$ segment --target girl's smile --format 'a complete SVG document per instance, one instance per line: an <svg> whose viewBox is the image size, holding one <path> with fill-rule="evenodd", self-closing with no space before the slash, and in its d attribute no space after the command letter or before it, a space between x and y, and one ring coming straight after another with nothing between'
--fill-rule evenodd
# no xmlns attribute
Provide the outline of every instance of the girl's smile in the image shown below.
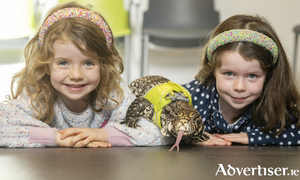
<svg viewBox="0 0 300 180"><path fill-rule="evenodd" d="M70 91L74 91L74 92L83 90L87 85L87 84L80 85L74 84L66 84L66 89L67 87Z"/></svg>
<svg viewBox="0 0 300 180"><path fill-rule="evenodd" d="M242 98L232 97L233 100L237 102L242 102L247 98Z"/></svg>
<svg viewBox="0 0 300 180"><path fill-rule="evenodd" d="M98 85L100 81L100 70L98 60L87 56L82 53L72 42L68 40L66 41L56 40L53 45L54 56L53 60L49 65L49 72L47 72L50 76L51 81L52 85L58 92L61 98L70 110L74 112L81 112L87 108L88 104L89 95Z"/></svg>

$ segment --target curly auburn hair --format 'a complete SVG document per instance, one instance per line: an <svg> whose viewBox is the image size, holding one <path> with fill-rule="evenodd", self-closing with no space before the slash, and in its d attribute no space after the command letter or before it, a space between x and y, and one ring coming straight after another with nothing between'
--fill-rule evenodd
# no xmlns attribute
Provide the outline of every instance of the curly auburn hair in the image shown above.
<svg viewBox="0 0 300 180"><path fill-rule="evenodd" d="M49 124L52 120L54 115L53 104L57 100L58 96L56 91L51 84L50 77L47 73L48 66L51 62L54 56L52 44L57 40L69 40L84 54L99 60L100 74L101 78L98 86L90 95L89 106L95 111L99 112L103 109L112 109L119 106L124 97L124 93L119 84L122 80L120 74L123 73L124 68L122 60L115 46L113 35L112 38L112 43L108 49L106 43L106 39L100 28L95 24L88 20L76 18L69 18L60 20L52 25L45 34L43 44L40 48L38 45L38 33L31 39L25 47L24 51L25 67L19 72L14 75L12 79L11 90L12 98L17 99L24 90L31 97L31 105L38 115L37 119ZM59 10L70 7L78 7L80 8L91 9L91 6L86 7L74 2L70 2L68 3L60 4L49 11L45 19L50 15ZM115 100L109 96L112 91L116 91L118 95ZM115 101L115 105L111 106L107 106L109 100ZM13 86L16 85L16 90L14 91ZM86 50L81 47L85 46Z"/></svg>

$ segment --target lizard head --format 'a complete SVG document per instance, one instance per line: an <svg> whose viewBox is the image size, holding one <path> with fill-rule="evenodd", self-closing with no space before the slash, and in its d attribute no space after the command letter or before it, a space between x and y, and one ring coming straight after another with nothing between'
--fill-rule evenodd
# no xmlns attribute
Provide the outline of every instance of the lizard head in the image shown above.
<svg viewBox="0 0 300 180"><path fill-rule="evenodd" d="M168 136L177 137L180 131L183 131L183 138L192 138L195 136L202 136L203 130L203 124L202 119L200 113L187 103L182 101L175 101L166 106L161 116L161 120L163 126L161 131L163 135Z"/></svg>

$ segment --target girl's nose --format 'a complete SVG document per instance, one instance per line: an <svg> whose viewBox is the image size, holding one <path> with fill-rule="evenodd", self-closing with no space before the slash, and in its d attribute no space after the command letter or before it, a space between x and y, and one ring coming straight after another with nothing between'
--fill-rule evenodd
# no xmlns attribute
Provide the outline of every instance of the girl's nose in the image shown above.
<svg viewBox="0 0 300 180"><path fill-rule="evenodd" d="M246 89L246 85L243 79L241 78L237 78L234 83L233 89L236 91L245 91Z"/></svg>
<svg viewBox="0 0 300 180"><path fill-rule="evenodd" d="M83 79L83 74L80 68L75 68L77 67L73 68L70 70L69 77L71 79Z"/></svg>

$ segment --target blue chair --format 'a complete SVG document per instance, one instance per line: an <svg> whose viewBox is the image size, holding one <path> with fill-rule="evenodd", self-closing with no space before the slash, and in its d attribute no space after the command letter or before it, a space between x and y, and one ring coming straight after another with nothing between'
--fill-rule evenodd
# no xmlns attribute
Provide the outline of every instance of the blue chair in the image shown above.
<svg viewBox="0 0 300 180"><path fill-rule="evenodd" d="M148 70L149 62L148 58L149 54L149 42L159 46L176 48L183 47L187 48L192 47L196 47L202 45L209 34L219 23L219 13L214 10L214 4L213 0L149 0L149 9L144 13L143 28L143 44L141 70L141 77L148 75Z"/></svg>

